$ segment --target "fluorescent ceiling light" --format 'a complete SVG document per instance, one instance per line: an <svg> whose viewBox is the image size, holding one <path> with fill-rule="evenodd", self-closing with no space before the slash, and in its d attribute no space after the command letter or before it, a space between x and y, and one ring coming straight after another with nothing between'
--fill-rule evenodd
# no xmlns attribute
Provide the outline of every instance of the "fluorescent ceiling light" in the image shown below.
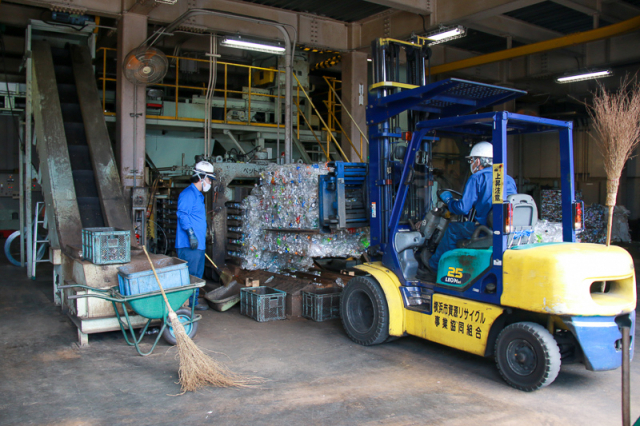
<svg viewBox="0 0 640 426"><path fill-rule="evenodd" d="M466 28L460 25L453 27L442 27L426 35L425 38L430 41L429 45L433 45L445 42L463 37L466 35Z"/></svg>
<svg viewBox="0 0 640 426"><path fill-rule="evenodd" d="M221 41L221 45L223 46L247 50L257 51L261 52L277 54L285 54L285 47L278 45L280 44L253 40L247 40L238 36L236 37L226 37Z"/></svg>
<svg viewBox="0 0 640 426"><path fill-rule="evenodd" d="M568 83L572 82L588 80L602 78L612 76L613 72L610 70L602 70L598 71L590 71L584 72L577 74L560 77L556 79L556 83Z"/></svg>

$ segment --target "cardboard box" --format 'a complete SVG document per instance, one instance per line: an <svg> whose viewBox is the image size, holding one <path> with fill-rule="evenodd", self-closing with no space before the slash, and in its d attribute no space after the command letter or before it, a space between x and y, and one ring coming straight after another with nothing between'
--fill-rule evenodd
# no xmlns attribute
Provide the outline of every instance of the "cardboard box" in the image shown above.
<svg viewBox="0 0 640 426"><path fill-rule="evenodd" d="M258 279L255 279L251 277L247 277L245 280L245 286L248 287L256 287L260 286L260 283Z"/></svg>

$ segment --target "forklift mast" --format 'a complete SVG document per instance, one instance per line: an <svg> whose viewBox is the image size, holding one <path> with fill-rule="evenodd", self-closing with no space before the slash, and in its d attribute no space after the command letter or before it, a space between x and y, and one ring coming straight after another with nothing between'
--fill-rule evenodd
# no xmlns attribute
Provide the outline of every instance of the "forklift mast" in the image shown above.
<svg viewBox="0 0 640 426"><path fill-rule="evenodd" d="M418 181L421 185L412 185L401 213L395 220L419 222L430 208L431 190L433 182L432 155L432 146L437 137L430 135L424 135L411 152L406 148L419 123L428 120L468 114L483 108L506 102L527 93L519 90L452 78L431 83L427 70L431 52L424 39L417 37L412 42L390 39L378 39L372 43L373 83L369 89L369 102L366 119L369 130L369 172L368 177L371 238L371 255L382 256L389 241L389 232L393 226L391 214L402 177ZM400 67L401 48L406 52L406 66ZM415 156L414 161L406 161L409 155ZM400 115L407 111L406 118ZM402 129L401 121L406 128Z"/></svg>

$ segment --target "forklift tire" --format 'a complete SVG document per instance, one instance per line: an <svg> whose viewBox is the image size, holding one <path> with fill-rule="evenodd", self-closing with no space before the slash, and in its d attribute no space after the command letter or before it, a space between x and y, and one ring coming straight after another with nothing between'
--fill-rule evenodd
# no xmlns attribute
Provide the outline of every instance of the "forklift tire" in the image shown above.
<svg viewBox="0 0 640 426"><path fill-rule="evenodd" d="M168 323L163 332L163 337L166 342L171 345L176 345L177 341L172 327ZM175 312L178 318L181 323L185 323L191 319L191 308L181 308ZM187 334L191 340L196 335L198 326L198 321L187 324L184 327Z"/></svg>
<svg viewBox="0 0 640 426"><path fill-rule="evenodd" d="M359 276L350 280L342 294L341 303L341 316L343 326L348 336L356 343L367 346L384 343L389 337L389 310L383 290L374 278L367 276Z"/></svg>
<svg viewBox="0 0 640 426"><path fill-rule="evenodd" d="M550 384L555 380L559 372L561 363L561 356L557 343L549 331L541 325L530 322L520 322L509 325L502 330L497 339L495 349L495 356L497 368L505 381L514 388L524 391L534 391Z"/></svg>

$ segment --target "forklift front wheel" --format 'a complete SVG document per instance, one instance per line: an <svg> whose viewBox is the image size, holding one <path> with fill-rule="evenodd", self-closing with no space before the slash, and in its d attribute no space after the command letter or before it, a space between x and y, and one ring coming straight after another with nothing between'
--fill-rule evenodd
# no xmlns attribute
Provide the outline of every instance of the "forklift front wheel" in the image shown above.
<svg viewBox="0 0 640 426"><path fill-rule="evenodd" d="M341 302L341 315L343 326L348 336L356 343L367 346L383 343L389 338L389 311L385 295L378 282L374 278L367 276L361 276L351 279L343 292Z"/></svg>
<svg viewBox="0 0 640 426"><path fill-rule="evenodd" d="M509 325L502 330L497 340L495 350L495 357L498 370L506 382L514 388L525 391L534 391L552 383L559 373L561 362L560 351L554 338L545 328L538 324L530 322L520 322Z"/></svg>

